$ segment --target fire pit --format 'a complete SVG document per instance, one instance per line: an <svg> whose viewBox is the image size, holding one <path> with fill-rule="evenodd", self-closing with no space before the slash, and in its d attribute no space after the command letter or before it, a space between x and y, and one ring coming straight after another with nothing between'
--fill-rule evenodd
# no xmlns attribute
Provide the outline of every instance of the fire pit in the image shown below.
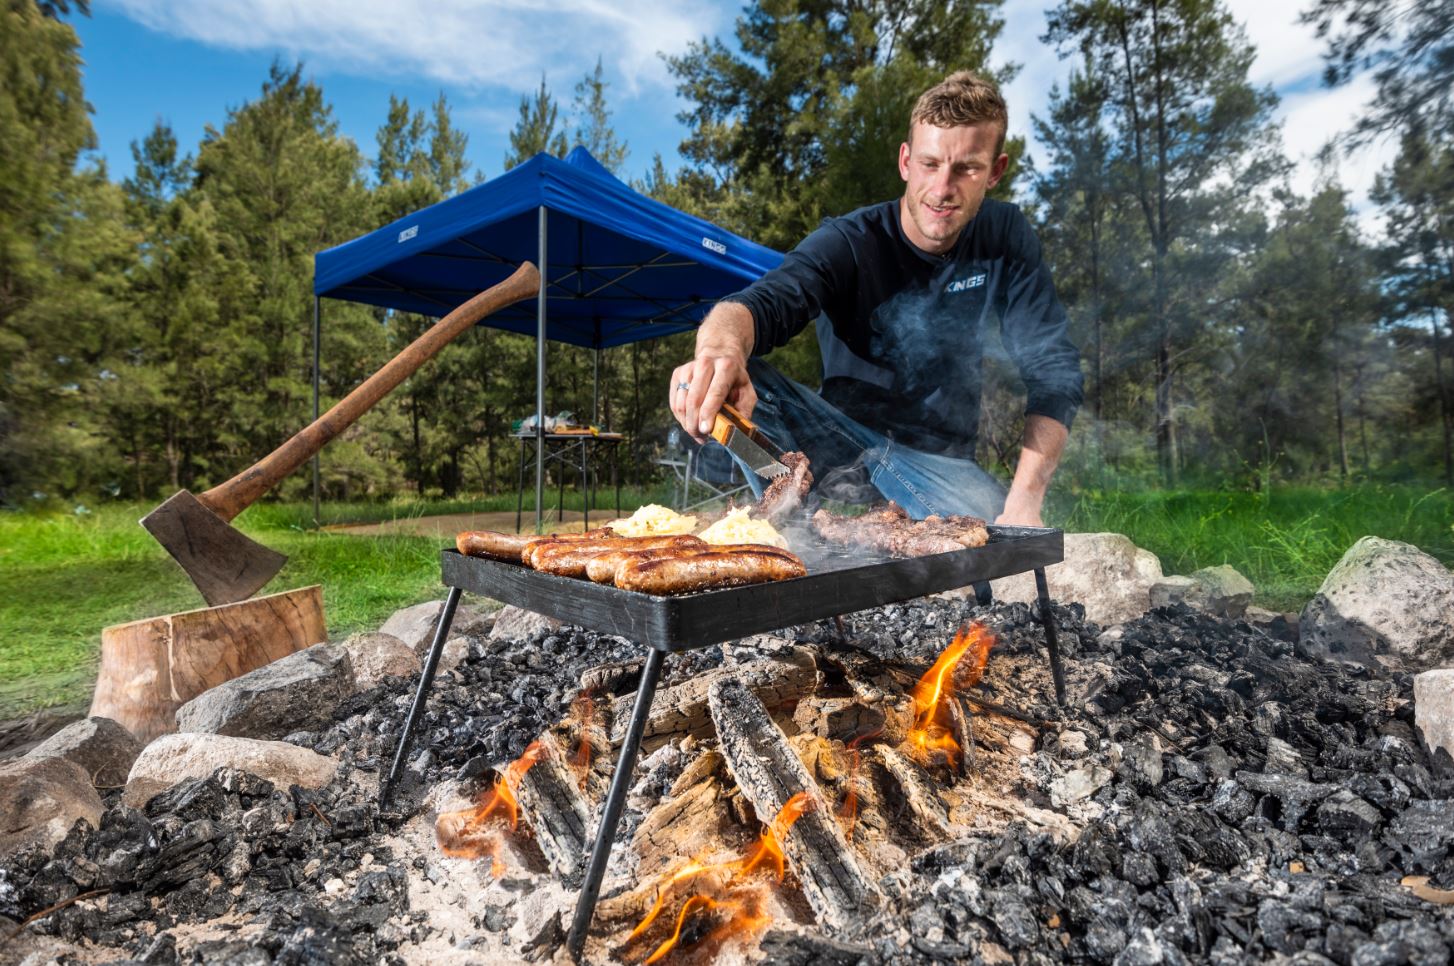
<svg viewBox="0 0 1454 966"><path fill-rule="evenodd" d="M542 573L518 565L464 556L451 549L442 552L442 580L450 589L389 774L382 785L381 802L387 805L399 779L462 593L467 590L596 631L628 638L647 648L645 663L584 878L566 945L578 960L593 913L666 655L1033 570L1057 700L1064 701L1064 682L1044 568L1063 559L1063 532L1054 528L990 527L990 541L982 547L926 556L864 563L861 555L820 544L803 548L810 575L791 580L670 597L652 596ZM820 898L827 909L851 908L864 887L851 872L831 876L820 888L841 893ZM716 701L744 700L729 687L712 692ZM819 819L816 835L830 835L837 829ZM772 755L774 748L743 749L743 754ZM780 817L789 802L775 801ZM750 703L744 713L750 716L756 712Z"/></svg>

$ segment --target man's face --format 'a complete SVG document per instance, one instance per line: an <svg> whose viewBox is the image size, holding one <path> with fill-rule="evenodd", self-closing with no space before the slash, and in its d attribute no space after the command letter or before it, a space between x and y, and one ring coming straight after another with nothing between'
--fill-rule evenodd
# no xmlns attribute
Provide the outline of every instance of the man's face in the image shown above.
<svg viewBox="0 0 1454 966"><path fill-rule="evenodd" d="M945 128L917 121L911 130L911 142L900 145L899 172L907 184L902 206L904 230L913 244L924 251L937 254L949 250L978 211L987 191L999 182L1008 164L1008 155L997 152L1001 132L998 124L991 122Z"/></svg>

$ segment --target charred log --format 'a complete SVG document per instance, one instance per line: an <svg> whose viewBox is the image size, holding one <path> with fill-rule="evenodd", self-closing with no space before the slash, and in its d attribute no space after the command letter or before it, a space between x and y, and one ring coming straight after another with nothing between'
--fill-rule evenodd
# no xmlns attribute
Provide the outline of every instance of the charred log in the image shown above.
<svg viewBox="0 0 1454 966"><path fill-rule="evenodd" d="M821 926L834 931L846 930L880 902L879 894L863 872L815 782L760 699L746 683L728 678L714 681L709 692L709 706L727 768L762 822L772 819L795 793L806 791L815 802L815 808L802 816L789 830L783 843L785 856Z"/></svg>

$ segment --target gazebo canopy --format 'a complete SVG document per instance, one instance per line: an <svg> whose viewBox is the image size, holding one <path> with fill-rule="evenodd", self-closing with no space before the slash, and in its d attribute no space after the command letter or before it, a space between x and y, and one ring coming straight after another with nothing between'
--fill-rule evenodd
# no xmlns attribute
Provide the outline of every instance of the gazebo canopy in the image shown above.
<svg viewBox="0 0 1454 966"><path fill-rule="evenodd" d="M542 207L546 248L546 338L596 350L693 329L714 302L779 264L783 255L640 194L616 178L579 145L563 161L542 153L499 177L351 241L315 254L315 295L440 316L509 275L522 261L539 261ZM538 306L528 300L485 319L482 324L527 334L537 334Z"/></svg>

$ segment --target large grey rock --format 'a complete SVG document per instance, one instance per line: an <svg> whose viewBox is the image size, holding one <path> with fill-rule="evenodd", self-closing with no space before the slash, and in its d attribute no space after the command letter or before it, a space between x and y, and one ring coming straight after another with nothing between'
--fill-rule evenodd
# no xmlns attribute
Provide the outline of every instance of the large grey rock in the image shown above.
<svg viewBox="0 0 1454 966"><path fill-rule="evenodd" d="M1408 544L1367 536L1355 543L1328 575L1317 593L1301 611L1299 649L1305 656L1337 661L1351 661L1367 666L1381 665L1398 670L1417 671L1454 663L1454 575L1436 559Z"/></svg>
<svg viewBox="0 0 1454 966"><path fill-rule="evenodd" d="M1209 614L1232 619L1244 617L1256 591L1249 580L1228 564L1199 569L1189 576L1167 576L1149 587L1149 602L1152 608L1182 603Z"/></svg>
<svg viewBox="0 0 1454 966"><path fill-rule="evenodd" d="M501 639L518 642L526 642L555 630L561 626L559 621L541 614L513 606L508 604L498 612L489 635L490 639Z"/></svg>
<svg viewBox="0 0 1454 966"><path fill-rule="evenodd" d="M115 788L125 784L131 765L142 749L141 743L123 726L109 718L94 716L71 723L27 753L30 758L61 758L77 764L88 776L93 785L99 788Z"/></svg>
<svg viewBox="0 0 1454 966"><path fill-rule="evenodd" d="M452 670L460 664L468 657L471 639L465 636L452 636L446 641L437 671L442 672Z"/></svg>
<svg viewBox="0 0 1454 966"><path fill-rule="evenodd" d="M297 731L318 729L330 721L337 704L354 692L354 680L349 653L337 645L320 644L284 657L204 692L177 709L176 718L179 731L270 739L280 738Z"/></svg>
<svg viewBox="0 0 1454 966"><path fill-rule="evenodd" d="M426 602L396 611L381 627L379 633L389 634L403 641L423 661L430 647L445 600ZM483 636L489 633L495 621L495 612L467 601L463 601L457 605L450 629L451 636Z"/></svg>
<svg viewBox="0 0 1454 966"><path fill-rule="evenodd" d="M388 677L412 677L419 672L421 664L419 656L404 642L391 634L379 633L353 635L338 645L348 653L353 672L355 688L360 691L375 687Z"/></svg>
<svg viewBox="0 0 1454 966"><path fill-rule="evenodd" d="M1196 584L1188 602L1191 606L1217 616L1235 619L1244 615L1254 596L1255 589L1252 583L1233 567L1224 564L1195 571L1190 576Z"/></svg>
<svg viewBox="0 0 1454 966"><path fill-rule="evenodd" d="M394 636L422 657L430 645L434 631L444 604L443 599L425 602L398 610L391 615L379 629L380 633ZM457 607L456 620L460 616Z"/></svg>
<svg viewBox="0 0 1454 966"><path fill-rule="evenodd" d="M1186 575L1169 575L1154 583L1148 589L1149 606L1153 608L1171 606L1185 602L1196 587L1196 581Z"/></svg>
<svg viewBox="0 0 1454 966"><path fill-rule="evenodd" d="M0 765L0 856L5 856L19 848L38 843L48 850L60 842L77 820L84 819L94 827L98 826L103 809L101 800L88 775L79 765L60 757L32 757L28 755Z"/></svg>
<svg viewBox="0 0 1454 966"><path fill-rule="evenodd" d="M283 789L295 785L317 789L334 779L339 764L332 759L288 743L218 735L182 732L162 736L147 746L133 765L123 797L124 804L140 808L157 793L189 779L210 776L218 767L228 767L260 777Z"/></svg>
<svg viewBox="0 0 1454 966"><path fill-rule="evenodd" d="M1065 560L1046 569L1049 594L1058 603L1079 602L1084 605L1087 619L1106 626L1133 619L1145 613L1150 607L1149 588L1163 577L1161 565L1155 555L1137 547L1124 535L1112 533L1067 534L1065 538ZM1009 602L1030 602L1037 599L1033 573L1023 573L991 582L995 600Z"/></svg>
<svg viewBox="0 0 1454 966"><path fill-rule="evenodd" d="M1443 770L1454 771L1454 668L1442 668L1421 673L1414 677L1414 704L1415 722L1430 753Z"/></svg>

